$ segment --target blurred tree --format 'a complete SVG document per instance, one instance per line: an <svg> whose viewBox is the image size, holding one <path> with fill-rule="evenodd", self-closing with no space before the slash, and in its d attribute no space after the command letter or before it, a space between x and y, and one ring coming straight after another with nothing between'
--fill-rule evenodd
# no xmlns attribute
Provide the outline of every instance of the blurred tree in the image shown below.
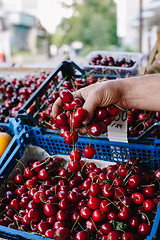
<svg viewBox="0 0 160 240"><path fill-rule="evenodd" d="M73 13L72 17L68 19L67 18L63 18L61 23L58 27L56 32L53 36L53 43L56 44L58 39L59 45L65 44L69 44L77 40L83 42L84 46L95 50L100 49L106 50L111 45L117 45L116 26L116 10L115 3L111 0L102 1L96 0L73 0L73 2L70 6L63 2L66 7L72 7Z"/></svg>

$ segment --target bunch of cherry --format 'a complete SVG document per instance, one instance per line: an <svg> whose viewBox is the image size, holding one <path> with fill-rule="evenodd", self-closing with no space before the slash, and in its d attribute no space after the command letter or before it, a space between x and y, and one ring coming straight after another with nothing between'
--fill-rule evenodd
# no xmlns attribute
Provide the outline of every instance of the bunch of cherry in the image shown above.
<svg viewBox="0 0 160 240"><path fill-rule="evenodd" d="M142 134L155 123L159 123L160 121L160 112L158 111L147 111L136 109L132 109L128 111L128 132L130 137L137 137L141 135ZM150 133L150 137L155 137L155 138L157 137L156 133L157 134L155 130Z"/></svg>
<svg viewBox="0 0 160 240"><path fill-rule="evenodd" d="M71 91L67 89L60 92L60 97L64 106L63 108L62 106L62 112L58 114L56 118L52 121L54 121L54 124L50 125L53 130L59 130L59 135L63 137L65 142L69 145L75 145L78 139L79 132L82 135L87 135L85 134L91 135L96 137L101 135L101 134L106 132L108 124L109 125L110 124L113 117L116 116L119 110L116 106L111 106L111 105L105 108L97 108L91 123L87 126L85 126L85 132L84 130L82 122L86 119L87 115L87 111L83 109L82 104L83 106L83 102L78 98L73 99L73 95ZM90 159L94 157L95 151L94 145L89 144L85 146L83 153L85 157ZM83 127L83 132L82 130Z"/></svg>
<svg viewBox="0 0 160 240"><path fill-rule="evenodd" d="M89 62L89 65L94 65L109 66L123 67L127 68L131 67L136 63L130 59L123 58L120 60L116 60L111 56L102 56L101 54L97 54L94 58L93 56Z"/></svg>
<svg viewBox="0 0 160 240"><path fill-rule="evenodd" d="M80 149L73 149L70 154L70 160L67 164L65 159L57 157L53 157L47 158L42 161L31 159L24 171L15 175L14 179L6 182L6 189L4 197L0 197L0 225L24 231L59 240L89 240L93 239L104 240L144 240L150 233L159 200L160 187L159 189L160 173L160 168L156 171L152 171L143 166L139 159L131 159L124 163L118 163L101 168L96 165L96 162L81 160L82 153Z"/></svg>

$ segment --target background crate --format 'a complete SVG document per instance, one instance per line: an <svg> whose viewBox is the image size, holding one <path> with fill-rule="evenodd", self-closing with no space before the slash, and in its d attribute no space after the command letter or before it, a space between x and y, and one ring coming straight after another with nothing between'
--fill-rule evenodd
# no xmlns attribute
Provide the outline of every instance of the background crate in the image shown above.
<svg viewBox="0 0 160 240"><path fill-rule="evenodd" d="M93 51L89 53L82 62L81 65L82 69L83 69L88 72L91 72L98 76L104 76L104 75L108 78L113 79L119 77L125 78L127 75L132 76L138 75L139 73L139 69L142 57L142 55L141 53L129 52L120 52L102 51ZM111 56L112 57L116 60L122 60L123 58L128 59L134 61L134 65L131 67L123 67L111 66L91 65L89 64L90 60L98 54L99 54L103 57L107 57Z"/></svg>
<svg viewBox="0 0 160 240"><path fill-rule="evenodd" d="M53 71L39 87L24 104L18 113L18 116L21 120L22 124L27 124L30 126L39 125L38 117L37 116L40 111L44 108L46 104L46 100L51 98L51 93L47 93L47 88L49 83L53 82L52 92L57 90L63 83L63 81L68 80L68 79L73 81L73 79L78 78L79 78L85 75L85 74L84 70L83 70L73 62L69 61L65 61L61 63L59 67ZM55 85L55 77L60 73L63 78L63 79L59 84ZM34 103L35 103L35 110L33 115L29 114L28 111L29 107ZM46 99L43 103L39 101L40 97L45 94L46 98Z"/></svg>
<svg viewBox="0 0 160 240"><path fill-rule="evenodd" d="M32 127L24 126L22 130L18 136L18 144L16 141L16 149L14 145L11 146L11 153L8 157L3 165L0 170L0 183L2 184L11 172L15 166L17 162L16 160L21 158L25 149L27 144L38 146L44 149L50 154L57 155L55 154L68 155L73 147L68 145L64 141L62 137L52 134L45 132L39 127ZM96 153L93 159L95 159L113 162L119 162L124 163L129 159L133 157L140 157L150 168L155 169L160 168L160 141L157 140L157 145L149 145L126 143L112 142L100 139L92 139L92 144L94 144L96 151ZM8 239L45 239L38 236L34 236L31 234L8 228L9 227L0 226L0 236L5 237ZM158 207L156 217L152 229L151 233L151 237L156 236L157 233L159 233L159 225L160 207ZM76 144L78 148L82 149L91 141L87 138L79 138ZM147 240L152 239L148 238Z"/></svg>

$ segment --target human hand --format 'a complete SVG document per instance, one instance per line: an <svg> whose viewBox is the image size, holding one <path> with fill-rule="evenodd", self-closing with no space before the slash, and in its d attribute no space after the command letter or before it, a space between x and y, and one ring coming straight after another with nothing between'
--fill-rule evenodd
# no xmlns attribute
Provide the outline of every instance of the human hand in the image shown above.
<svg viewBox="0 0 160 240"><path fill-rule="evenodd" d="M82 100L84 102L83 107L87 112L87 117L84 121L83 124L85 125L89 123L93 117L95 109L98 107L105 107L109 105L114 104L120 107L120 108L124 108L123 107L121 99L120 80L109 80L111 81L98 82L96 83L80 89L77 91L73 93L74 97L74 98L78 98ZM52 108L52 113L54 118L60 113L63 107L63 105L62 101L59 97L55 102Z"/></svg>

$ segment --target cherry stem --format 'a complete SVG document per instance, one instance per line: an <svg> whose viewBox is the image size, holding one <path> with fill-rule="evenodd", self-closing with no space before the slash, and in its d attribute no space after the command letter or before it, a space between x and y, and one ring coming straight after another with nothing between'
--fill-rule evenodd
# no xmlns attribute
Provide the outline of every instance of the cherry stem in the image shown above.
<svg viewBox="0 0 160 240"><path fill-rule="evenodd" d="M17 159L16 159L17 162L21 163L21 164L25 170L25 168L26 168L23 162L22 164L22 161ZM17 167L17 169L18 169L18 168Z"/></svg>
<svg viewBox="0 0 160 240"><path fill-rule="evenodd" d="M78 216L72 227L71 232L72 233L74 229L75 225L76 225L79 219L79 216Z"/></svg>
<svg viewBox="0 0 160 240"><path fill-rule="evenodd" d="M97 228L97 227L95 223L92 218L93 217L90 217L91 221L92 221L97 232L101 234L102 235L101 231L100 233L99 230Z"/></svg>
<svg viewBox="0 0 160 240"><path fill-rule="evenodd" d="M142 213L140 212L137 214L144 214L147 220L149 226L150 224L150 222L148 217L143 211Z"/></svg>
<svg viewBox="0 0 160 240"><path fill-rule="evenodd" d="M36 166L32 168L31 167L31 171L38 167L43 165L47 163L50 159L52 157L48 157L46 160Z"/></svg>
<svg viewBox="0 0 160 240"><path fill-rule="evenodd" d="M119 207L112 201L108 198L103 196L100 196L100 198L108 200L111 204L113 204L119 211Z"/></svg>

